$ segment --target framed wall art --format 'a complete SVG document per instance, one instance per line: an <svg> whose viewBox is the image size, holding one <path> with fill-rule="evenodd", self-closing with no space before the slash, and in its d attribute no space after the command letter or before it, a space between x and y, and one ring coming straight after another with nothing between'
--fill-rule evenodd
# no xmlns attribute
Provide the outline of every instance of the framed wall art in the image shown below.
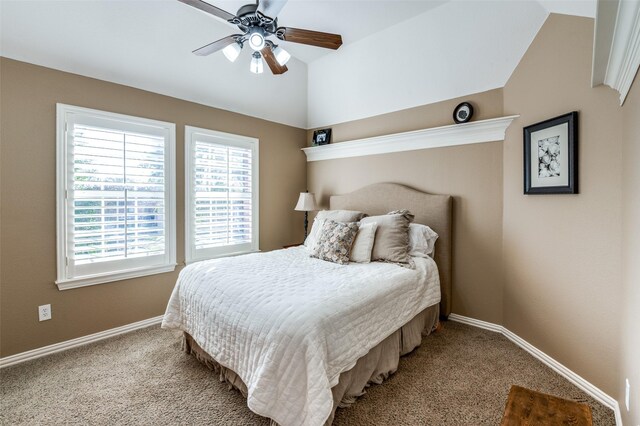
<svg viewBox="0 0 640 426"><path fill-rule="evenodd" d="M524 128L524 194L578 194L578 113L574 111L570 113L528 126Z"/></svg>
<svg viewBox="0 0 640 426"><path fill-rule="evenodd" d="M314 131L313 136L313 144L314 146L318 146L322 145L329 144L331 139L331 130L330 128L328 129L322 129Z"/></svg>
<svg viewBox="0 0 640 426"><path fill-rule="evenodd" d="M458 124L465 123L471 120L474 112L473 106L468 102L463 102L456 106L453 113L453 117L454 121Z"/></svg>

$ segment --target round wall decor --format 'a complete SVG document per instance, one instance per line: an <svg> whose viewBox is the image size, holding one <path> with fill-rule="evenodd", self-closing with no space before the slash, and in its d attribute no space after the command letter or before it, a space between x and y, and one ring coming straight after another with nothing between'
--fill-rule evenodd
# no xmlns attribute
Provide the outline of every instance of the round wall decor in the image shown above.
<svg viewBox="0 0 640 426"><path fill-rule="evenodd" d="M454 121L457 123L465 123L469 121L472 117L474 111L472 105L467 102L463 102L458 105L454 110L453 115Z"/></svg>

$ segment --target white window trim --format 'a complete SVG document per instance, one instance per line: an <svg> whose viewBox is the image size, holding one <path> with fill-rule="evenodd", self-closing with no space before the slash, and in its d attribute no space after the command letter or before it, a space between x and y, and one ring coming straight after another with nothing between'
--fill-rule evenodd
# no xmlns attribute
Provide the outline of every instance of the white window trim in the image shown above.
<svg viewBox="0 0 640 426"><path fill-rule="evenodd" d="M56 143L57 147L56 182L57 264L57 278L55 282L59 290L65 290L161 273L174 271L176 266L176 177L175 169L176 159L175 151L176 128L174 123L165 122L69 105L58 103L56 107L56 120L57 124ZM168 134L168 150L165 162L167 180L166 185L168 218L166 222L166 232L168 256L168 263L146 267L129 268L125 270L113 271L107 273L71 278L67 277L67 236L66 232L67 222L67 205L66 201L68 161L67 154L66 131L67 119L70 114L87 114L100 118L129 122L134 121L141 124L166 129Z"/></svg>
<svg viewBox="0 0 640 426"><path fill-rule="evenodd" d="M259 139L250 137L233 134L190 126L185 126L185 263L188 264L199 261L210 259L240 255L259 251ZM250 144L252 151L252 241L250 249L214 255L197 255L192 238L192 216L193 212L191 207L193 202L192 187L194 167L192 153L194 142L194 137L197 133L205 136L222 138L230 145L234 145L234 141L239 146L246 148L246 144Z"/></svg>

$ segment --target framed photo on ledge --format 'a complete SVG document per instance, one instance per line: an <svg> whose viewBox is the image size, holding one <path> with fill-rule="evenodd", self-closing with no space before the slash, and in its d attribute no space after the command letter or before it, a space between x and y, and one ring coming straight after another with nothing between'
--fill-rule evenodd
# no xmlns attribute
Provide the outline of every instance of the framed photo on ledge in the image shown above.
<svg viewBox="0 0 640 426"><path fill-rule="evenodd" d="M578 113L575 111L570 113L528 126L524 128L524 194L578 194Z"/></svg>
<svg viewBox="0 0 640 426"><path fill-rule="evenodd" d="M331 128L327 129L322 129L314 131L313 136L313 146L317 146L329 144L331 139Z"/></svg>

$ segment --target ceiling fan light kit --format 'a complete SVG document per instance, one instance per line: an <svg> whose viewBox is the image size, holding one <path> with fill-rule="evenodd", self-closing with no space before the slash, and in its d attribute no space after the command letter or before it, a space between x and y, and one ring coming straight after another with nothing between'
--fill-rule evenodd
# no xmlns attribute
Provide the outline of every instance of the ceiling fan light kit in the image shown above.
<svg viewBox="0 0 640 426"><path fill-rule="evenodd" d="M291 57L290 53L285 50L279 46L274 46L276 47L272 50L278 63L282 66L283 66L288 62Z"/></svg>
<svg viewBox="0 0 640 426"><path fill-rule="evenodd" d="M236 42L234 43L229 45L223 49L223 53L227 59L231 62L234 62L239 56L242 49L242 45Z"/></svg>
<svg viewBox="0 0 640 426"><path fill-rule="evenodd" d="M285 64L290 60L291 54L268 38L272 36L283 41L297 43L337 50L342 44L341 35L287 27L278 27L277 16L287 0L258 0L256 4L248 4L241 7L236 16L202 0L178 0L181 2L235 25L241 30L242 34L234 34L213 42L193 51L197 56L206 56L221 50L229 61L234 62L239 56L246 41L253 51L250 67L251 72L258 74L263 72L263 57L273 74L277 75L285 73L288 69Z"/></svg>
<svg viewBox="0 0 640 426"><path fill-rule="evenodd" d="M259 74L263 73L263 63L262 58L259 52L257 51L253 53L253 57L251 61L250 68L251 73Z"/></svg>
<svg viewBox="0 0 640 426"><path fill-rule="evenodd" d="M264 29L259 28L254 28L251 32L249 36L249 44L251 48L255 51L259 51L263 49L265 45Z"/></svg>

